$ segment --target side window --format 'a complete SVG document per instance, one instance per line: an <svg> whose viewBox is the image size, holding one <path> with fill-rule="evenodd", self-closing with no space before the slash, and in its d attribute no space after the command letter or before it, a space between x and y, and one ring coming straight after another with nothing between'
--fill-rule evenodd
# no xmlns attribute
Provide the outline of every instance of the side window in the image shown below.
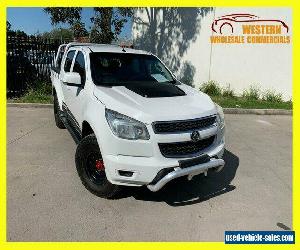
<svg viewBox="0 0 300 250"><path fill-rule="evenodd" d="M56 67L60 69L61 67L62 58L64 54L65 48L67 46L61 46L60 51L59 49L56 65Z"/></svg>
<svg viewBox="0 0 300 250"><path fill-rule="evenodd" d="M75 52L75 50L70 51L68 52L66 60L65 59L64 70L66 72L70 72L70 70L72 62Z"/></svg>
<svg viewBox="0 0 300 250"><path fill-rule="evenodd" d="M85 62L84 56L82 52L80 51L78 51L76 58L74 63L73 72L76 72L80 74L81 78L81 83L84 84L86 79Z"/></svg>
<svg viewBox="0 0 300 250"><path fill-rule="evenodd" d="M57 64L56 62L57 65L57 68L60 68L63 55L63 52L59 52L57 60Z"/></svg>

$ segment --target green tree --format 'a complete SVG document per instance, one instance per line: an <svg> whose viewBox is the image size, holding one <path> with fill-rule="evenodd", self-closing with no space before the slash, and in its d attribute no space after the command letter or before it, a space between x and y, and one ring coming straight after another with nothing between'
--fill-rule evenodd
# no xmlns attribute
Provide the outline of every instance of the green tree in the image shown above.
<svg viewBox="0 0 300 250"><path fill-rule="evenodd" d="M6 36L14 36L15 34L15 30L14 32L11 28L12 26L10 22L8 21L6 21Z"/></svg>
<svg viewBox="0 0 300 250"><path fill-rule="evenodd" d="M79 20L76 20L73 24L71 30L73 31L74 37L84 37L89 35L88 32L85 27L84 23Z"/></svg>
<svg viewBox="0 0 300 250"><path fill-rule="evenodd" d="M25 32L20 30L16 30L15 33L16 36L20 37L27 38L28 36Z"/></svg>
<svg viewBox="0 0 300 250"><path fill-rule="evenodd" d="M20 38L25 38L29 37L24 31L20 30L12 30L11 28L12 26L10 22L8 21L7 20L6 25L7 36L16 36Z"/></svg>
<svg viewBox="0 0 300 250"><path fill-rule="evenodd" d="M94 7L94 15L90 18L92 23L90 35L89 33L91 42L104 43L110 43L117 39L123 28L128 18L132 16L133 12L131 8L123 8L101 7ZM85 36L88 34L81 20L81 16L82 8L61 8L54 7L52 8L44 8L44 11L50 15L51 21L53 25L60 23L68 23L73 31L75 37L81 36Z"/></svg>
<svg viewBox="0 0 300 250"><path fill-rule="evenodd" d="M72 30L64 28L55 28L49 32L45 32L39 36L44 39L50 39L66 41L72 41L74 37L73 32Z"/></svg>
<svg viewBox="0 0 300 250"><path fill-rule="evenodd" d="M6 21L6 30L7 32L11 31L11 23L8 21Z"/></svg>
<svg viewBox="0 0 300 250"><path fill-rule="evenodd" d="M56 7L47 7L49 8L44 8L44 10L48 15L49 13L52 25L55 25L59 23L67 23L71 26L77 21L81 19L81 16L82 8L78 7L79 8L71 7L64 8Z"/></svg>
<svg viewBox="0 0 300 250"><path fill-rule="evenodd" d="M78 38L78 37L87 36L88 34L84 24L81 21L81 16L82 8L76 7L61 8L53 7L44 8L45 12L50 15L50 17L52 25L55 25L61 23L65 23L69 24L70 28L71 29L69 30L73 32L73 37Z"/></svg>
<svg viewBox="0 0 300 250"><path fill-rule="evenodd" d="M108 44L117 39L123 28L125 23L126 23L128 18L132 16L133 12L131 8L118 8L100 7L102 8L96 7L98 8L94 8L95 16L90 19L93 24L90 37L92 42L104 43L108 43Z"/></svg>

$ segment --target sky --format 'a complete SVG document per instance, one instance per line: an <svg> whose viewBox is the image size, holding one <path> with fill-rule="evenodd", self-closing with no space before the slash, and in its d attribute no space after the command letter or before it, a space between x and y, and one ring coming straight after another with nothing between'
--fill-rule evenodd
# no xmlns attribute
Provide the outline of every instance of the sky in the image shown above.
<svg viewBox="0 0 300 250"><path fill-rule="evenodd" d="M42 33L46 31L49 31L54 28L51 24L50 16L44 12L42 8L25 7L21 8L15 8L11 7L7 9L7 20L12 24L12 30L21 30L30 35L36 34L37 32ZM83 8L82 13L82 20L85 24L87 29L89 29L91 25L90 18L93 14L93 8ZM131 26L132 24L130 19L125 25L120 36L122 38L126 38L124 37L131 38ZM68 27L68 25L60 24L54 27Z"/></svg>

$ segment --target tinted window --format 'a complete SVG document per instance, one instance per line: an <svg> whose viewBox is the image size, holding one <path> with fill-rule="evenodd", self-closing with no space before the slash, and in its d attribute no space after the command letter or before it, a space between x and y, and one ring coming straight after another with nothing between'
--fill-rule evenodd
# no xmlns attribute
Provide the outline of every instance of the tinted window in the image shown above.
<svg viewBox="0 0 300 250"><path fill-rule="evenodd" d="M66 72L70 72L70 70L72 62L75 52L75 50L71 50L73 51L69 51L67 55L67 57L65 61L64 70Z"/></svg>
<svg viewBox="0 0 300 250"><path fill-rule="evenodd" d="M117 85L121 85L129 83L150 82L162 83L171 82L175 81L170 73L166 68L155 56L149 55L136 54L124 53L91 53L90 56L92 75L93 79L96 84L112 86Z"/></svg>
<svg viewBox="0 0 300 250"><path fill-rule="evenodd" d="M57 60L56 67L60 69L61 65L62 58L64 53L65 49L66 46L61 46L61 47L59 51Z"/></svg>
<svg viewBox="0 0 300 250"><path fill-rule="evenodd" d="M76 58L74 63L73 72L76 72L80 74L81 78L81 83L84 84L85 82L86 75L85 68L85 62L83 53L80 50L77 54Z"/></svg>

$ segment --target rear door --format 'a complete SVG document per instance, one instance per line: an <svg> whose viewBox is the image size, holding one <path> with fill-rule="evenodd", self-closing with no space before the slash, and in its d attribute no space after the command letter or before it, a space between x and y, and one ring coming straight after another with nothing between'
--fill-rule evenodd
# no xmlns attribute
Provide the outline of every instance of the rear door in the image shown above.
<svg viewBox="0 0 300 250"><path fill-rule="evenodd" d="M60 75L62 58L63 57L66 45L64 44L59 47L56 55L54 64L51 68L51 72L50 76L53 87L55 87L56 93L61 108L62 101L64 97L63 96L62 87L60 79Z"/></svg>

